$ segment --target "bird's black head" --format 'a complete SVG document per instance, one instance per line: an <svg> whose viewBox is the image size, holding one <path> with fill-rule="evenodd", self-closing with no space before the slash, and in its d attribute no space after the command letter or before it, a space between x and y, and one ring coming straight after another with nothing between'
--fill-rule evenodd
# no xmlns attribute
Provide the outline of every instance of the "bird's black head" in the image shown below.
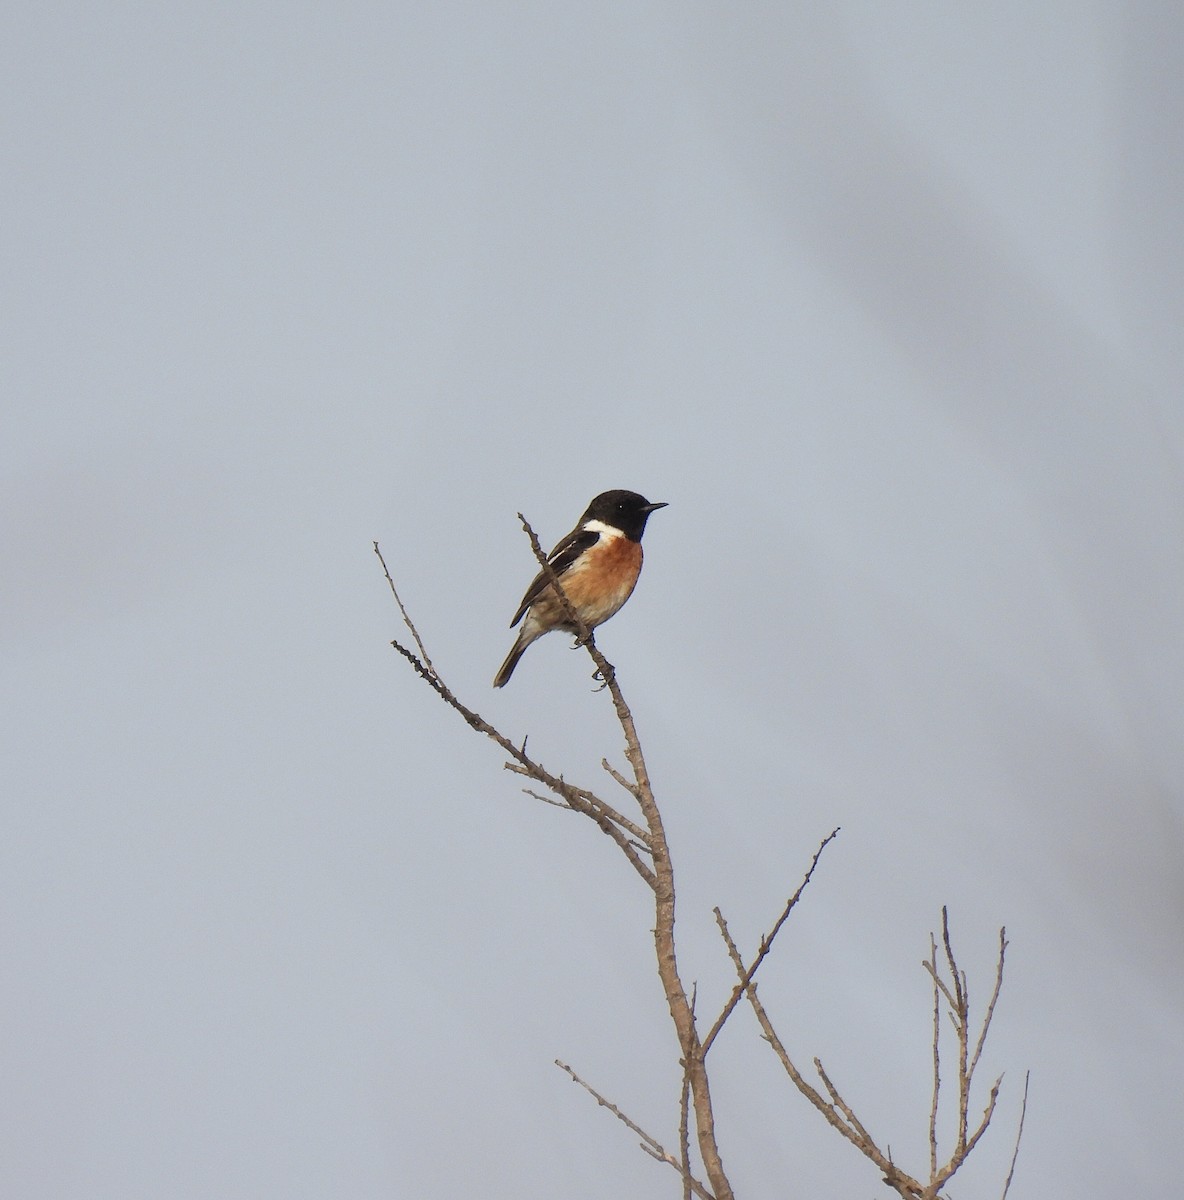
<svg viewBox="0 0 1184 1200"><path fill-rule="evenodd" d="M619 530L632 541L640 542L649 516L654 511L666 506L666 502L650 502L636 492L619 489L605 492L595 497L581 519L582 527L592 520Z"/></svg>

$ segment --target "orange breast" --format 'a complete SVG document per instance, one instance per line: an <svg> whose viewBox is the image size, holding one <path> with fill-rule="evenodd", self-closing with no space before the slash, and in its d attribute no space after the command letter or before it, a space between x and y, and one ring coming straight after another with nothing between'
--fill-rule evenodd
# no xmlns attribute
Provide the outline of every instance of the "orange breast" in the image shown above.
<svg viewBox="0 0 1184 1200"><path fill-rule="evenodd" d="M588 627L592 628L606 621L622 607L635 587L642 565L642 549L640 544L624 537L604 538L587 552L577 566L566 573L563 580L564 591ZM549 589L535 603L534 610L547 624L562 623L562 607L553 590Z"/></svg>

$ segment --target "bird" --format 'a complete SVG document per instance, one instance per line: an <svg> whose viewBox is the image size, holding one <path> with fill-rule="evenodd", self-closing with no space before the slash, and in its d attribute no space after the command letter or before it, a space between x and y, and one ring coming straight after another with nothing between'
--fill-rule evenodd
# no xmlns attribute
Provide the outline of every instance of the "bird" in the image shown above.
<svg viewBox="0 0 1184 1200"><path fill-rule="evenodd" d="M588 630L594 629L618 612L630 596L638 580L643 560L641 541L649 516L668 502L650 502L634 491L618 489L601 493L593 499L573 530L556 545L547 558L565 594ZM511 628L522 622L517 638L492 683L495 688L505 687L525 650L540 637L556 628L578 634L579 628L568 615L545 570L540 572L527 590L510 624Z"/></svg>

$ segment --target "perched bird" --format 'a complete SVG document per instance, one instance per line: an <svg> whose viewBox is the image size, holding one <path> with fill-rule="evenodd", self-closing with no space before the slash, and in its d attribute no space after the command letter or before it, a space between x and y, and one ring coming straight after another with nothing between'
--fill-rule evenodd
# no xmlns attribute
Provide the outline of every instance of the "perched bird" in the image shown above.
<svg viewBox="0 0 1184 1200"><path fill-rule="evenodd" d="M636 492L612 489L594 498L575 528L554 547L548 558L569 601L590 631L610 618L626 603L640 575L643 558L641 541L649 514L665 506L667 502L650 502ZM492 683L496 689L506 685L524 651L541 636L556 629L579 633L544 571L539 573L528 589L510 625L524 621L513 646Z"/></svg>

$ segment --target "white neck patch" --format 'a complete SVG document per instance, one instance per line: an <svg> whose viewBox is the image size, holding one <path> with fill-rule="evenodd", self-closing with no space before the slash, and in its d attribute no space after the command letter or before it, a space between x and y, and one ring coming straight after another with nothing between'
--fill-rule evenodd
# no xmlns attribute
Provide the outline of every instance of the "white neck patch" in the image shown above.
<svg viewBox="0 0 1184 1200"><path fill-rule="evenodd" d="M593 532L607 539L620 538L625 536L620 529L598 520L593 519L585 522L582 527L586 532Z"/></svg>

